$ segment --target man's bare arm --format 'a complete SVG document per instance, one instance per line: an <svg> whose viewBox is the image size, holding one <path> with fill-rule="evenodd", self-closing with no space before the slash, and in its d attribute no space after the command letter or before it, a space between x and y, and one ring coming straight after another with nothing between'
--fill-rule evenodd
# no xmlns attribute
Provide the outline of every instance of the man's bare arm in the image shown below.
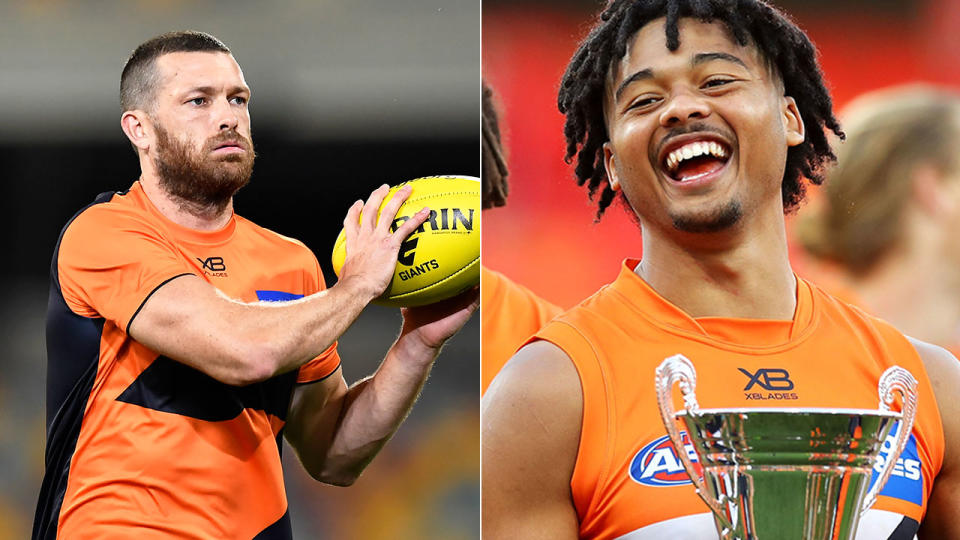
<svg viewBox="0 0 960 540"><path fill-rule="evenodd" d="M923 540L944 539L960 539L960 398L960 363L951 353L940 347L912 339L911 341L924 362L927 373L933 387L943 426L945 442L944 459L940 473L934 481L934 488L927 506L927 511L919 532L918 537Z"/></svg>
<svg viewBox="0 0 960 540"><path fill-rule="evenodd" d="M478 306L480 292L475 289L456 298L433 305L403 310L404 324L398 339L389 350L375 374L347 388L339 372L318 383L300 386L295 391L285 430L286 437L297 452L305 468L317 480L336 485L350 485L392 436L413 406L445 341L463 326ZM465 366L466 372L470 373L470 366Z"/></svg>
<svg viewBox="0 0 960 540"><path fill-rule="evenodd" d="M577 372L569 357L552 343L538 341L524 347L511 359L493 381L482 400L482 526L485 539L573 540L578 537L578 521L572 497L570 484L579 445L582 416L582 392Z"/></svg>
<svg viewBox="0 0 960 540"><path fill-rule="evenodd" d="M146 301L130 325L130 334L135 340L157 352L195 368L226 384L241 385L263 380L299 367L324 351L349 327L369 301L383 292L393 274L400 242L427 218L427 213L422 211L391 232L389 227L399 207L409 194L409 188L400 191L385 206L378 224L372 218L359 223L361 207L365 216L374 216L388 190L385 185L374 192L364 206L359 201L351 207L344 222L347 240L347 257L338 283L329 289L293 302L247 304L227 299L211 285L195 276L182 276L161 286Z"/></svg>

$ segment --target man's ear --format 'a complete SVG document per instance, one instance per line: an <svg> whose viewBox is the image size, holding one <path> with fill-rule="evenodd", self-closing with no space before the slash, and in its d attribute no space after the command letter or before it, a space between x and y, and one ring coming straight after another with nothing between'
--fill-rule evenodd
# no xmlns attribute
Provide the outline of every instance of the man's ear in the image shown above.
<svg viewBox="0 0 960 540"><path fill-rule="evenodd" d="M949 181L944 180L936 168L929 164L923 163L915 166L909 175L911 184L911 194L914 202L921 212L936 221L944 221L949 216L953 215L956 211L955 205L956 197L949 194L950 185Z"/></svg>
<svg viewBox="0 0 960 540"><path fill-rule="evenodd" d="M792 147L801 144L805 139L805 126L794 98L788 96L784 96L783 115L786 134L787 145Z"/></svg>
<svg viewBox="0 0 960 540"><path fill-rule="evenodd" d="M620 191L620 185L616 168L615 157L609 143L609 142L603 144L604 159L604 163L610 188L614 191Z"/></svg>
<svg viewBox="0 0 960 540"><path fill-rule="evenodd" d="M153 126L148 115L143 110L134 110L124 112L121 118L121 127L124 133L135 147L146 152L150 147L153 139Z"/></svg>

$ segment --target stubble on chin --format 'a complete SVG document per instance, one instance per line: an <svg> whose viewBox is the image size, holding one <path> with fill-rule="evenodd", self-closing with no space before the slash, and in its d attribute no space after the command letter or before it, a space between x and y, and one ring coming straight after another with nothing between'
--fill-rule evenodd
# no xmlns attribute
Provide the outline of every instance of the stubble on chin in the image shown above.
<svg viewBox="0 0 960 540"><path fill-rule="evenodd" d="M681 232L700 233L713 233L725 230L739 223L743 216L743 208L739 200L731 200L716 208L711 212L689 213L668 212L668 217L671 221L674 229ZM641 214L625 194L621 190L617 198L622 204L625 210L638 227L643 228L643 221Z"/></svg>
<svg viewBox="0 0 960 540"><path fill-rule="evenodd" d="M719 207L707 212L695 214L687 214L671 213L670 217L674 228L679 231L694 233L711 233L720 232L733 226L739 222L743 216L743 209L739 200L730 200Z"/></svg>

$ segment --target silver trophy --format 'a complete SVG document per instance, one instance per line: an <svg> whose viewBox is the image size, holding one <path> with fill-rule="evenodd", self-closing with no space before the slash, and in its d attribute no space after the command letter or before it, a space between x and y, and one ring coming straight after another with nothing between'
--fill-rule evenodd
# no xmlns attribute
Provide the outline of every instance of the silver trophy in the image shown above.
<svg viewBox="0 0 960 540"><path fill-rule="evenodd" d="M814 408L762 408L700 409L695 396L696 374L691 362L680 354L666 358L656 370L657 397L664 425L680 459L698 493L712 512L721 540L854 540L860 518L873 504L888 479L911 434L917 404L917 382L909 371L897 366L887 369L879 380L879 410ZM875 483L867 493L873 470L884 442L896 421L901 420L896 442ZM682 420L703 472L701 479L682 443L676 420ZM685 408L677 412L673 407L672 388L678 382ZM902 413L889 410L897 390L902 395Z"/></svg>

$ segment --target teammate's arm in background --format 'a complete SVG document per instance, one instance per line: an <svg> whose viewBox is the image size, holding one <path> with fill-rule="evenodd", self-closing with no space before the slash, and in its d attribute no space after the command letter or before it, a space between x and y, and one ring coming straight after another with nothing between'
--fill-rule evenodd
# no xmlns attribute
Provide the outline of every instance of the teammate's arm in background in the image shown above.
<svg viewBox="0 0 960 540"><path fill-rule="evenodd" d="M520 349L498 374L482 399L482 527L485 539L572 540L578 538L578 521L572 497L570 483L578 451L582 417L582 392L577 372L572 362L564 352L549 342L536 341Z"/></svg>
<svg viewBox="0 0 960 540"><path fill-rule="evenodd" d="M307 471L317 480L336 485L351 485L394 433L409 412L428 376L443 343L464 325L479 304L479 291L475 289L456 297L433 305L402 309L404 320L400 335L388 351L376 372L348 389L339 371L321 382L299 386L295 391L286 423L285 436L294 448ZM466 368L467 375L476 372Z"/></svg>
<svg viewBox="0 0 960 540"><path fill-rule="evenodd" d="M960 388L960 362L950 353L943 348L920 341L910 339L923 361L934 391L944 430L944 455L942 467L934 482L934 486L918 536L922 540L960 539L960 399L957 399Z"/></svg>
<svg viewBox="0 0 960 540"><path fill-rule="evenodd" d="M378 224L371 220L358 224L361 207L365 216L375 215L389 188L384 186L374 191L364 206L359 201L351 207L344 222L347 239L347 257L338 283L331 288L294 302L245 304L228 299L208 283L194 276L181 276L161 286L147 299L129 326L130 337L154 351L190 366L224 383L238 385L253 383L298 368L324 351L348 328L366 305L386 288L394 272L399 245L428 215L423 210L391 232L389 227L399 207L409 195L409 187L402 189L385 205Z"/></svg>

